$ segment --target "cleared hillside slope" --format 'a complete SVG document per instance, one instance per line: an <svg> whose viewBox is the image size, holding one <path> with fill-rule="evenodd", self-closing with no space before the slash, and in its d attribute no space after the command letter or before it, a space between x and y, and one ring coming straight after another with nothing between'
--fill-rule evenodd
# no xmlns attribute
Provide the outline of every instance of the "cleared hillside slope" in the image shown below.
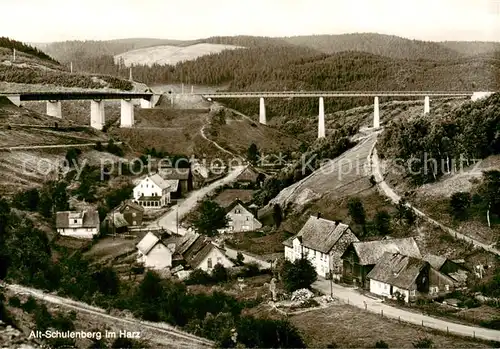
<svg viewBox="0 0 500 349"><path fill-rule="evenodd" d="M150 47L132 50L113 56L116 62L122 62L125 66L136 65L142 65L151 66L155 64L164 65L174 65L180 62L193 60L201 56L219 53L225 50L229 50L243 48L239 46L204 43L198 43L193 45L178 47L180 46L170 46L166 45Z"/></svg>

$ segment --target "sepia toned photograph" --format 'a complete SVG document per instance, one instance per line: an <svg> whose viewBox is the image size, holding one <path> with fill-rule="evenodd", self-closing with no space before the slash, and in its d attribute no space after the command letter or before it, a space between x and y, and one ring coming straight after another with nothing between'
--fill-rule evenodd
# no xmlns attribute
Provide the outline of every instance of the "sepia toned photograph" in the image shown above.
<svg viewBox="0 0 500 349"><path fill-rule="evenodd" d="M0 0L0 349L76 349L309 348L500 348L500 0L215 0L211 1L131 0Z"/></svg>

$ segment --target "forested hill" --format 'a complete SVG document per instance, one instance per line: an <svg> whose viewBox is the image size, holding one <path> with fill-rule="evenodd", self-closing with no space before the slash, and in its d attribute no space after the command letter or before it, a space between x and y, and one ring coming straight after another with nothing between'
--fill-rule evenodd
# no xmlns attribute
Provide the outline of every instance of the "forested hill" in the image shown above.
<svg viewBox="0 0 500 349"><path fill-rule="evenodd" d="M42 60L48 61L52 63L58 64L58 62L54 59L42 51L32 46L26 44L22 42L18 41L5 37L0 37L0 47L12 50L14 49L18 51L18 52L22 52L33 56L38 58Z"/></svg>
<svg viewBox="0 0 500 349"><path fill-rule="evenodd" d="M285 38L285 41L297 45L311 48L321 52L330 54L345 51L352 51L365 52L392 58L403 59L425 59L442 60L455 59L464 55L464 53L460 53L437 42L429 42L417 40L411 40L392 35L387 35L372 33L352 33L354 34L298 36Z"/></svg>
<svg viewBox="0 0 500 349"><path fill-rule="evenodd" d="M58 60L65 63L72 61L76 63L86 60L90 60L106 56L113 56L131 50L154 46L165 45L179 46L197 43L194 41L185 41L164 39L146 38L139 38L135 39L126 39L102 41L88 40L82 41L78 40L59 42L55 42L47 44L33 44L37 47Z"/></svg>

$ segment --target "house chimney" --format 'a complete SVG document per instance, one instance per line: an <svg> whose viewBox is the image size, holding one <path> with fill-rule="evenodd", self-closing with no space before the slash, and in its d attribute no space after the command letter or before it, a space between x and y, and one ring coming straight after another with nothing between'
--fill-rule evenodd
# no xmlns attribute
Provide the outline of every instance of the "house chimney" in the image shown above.
<svg viewBox="0 0 500 349"><path fill-rule="evenodd" d="M317 215L317 219L321 218L321 212L318 212Z"/></svg>

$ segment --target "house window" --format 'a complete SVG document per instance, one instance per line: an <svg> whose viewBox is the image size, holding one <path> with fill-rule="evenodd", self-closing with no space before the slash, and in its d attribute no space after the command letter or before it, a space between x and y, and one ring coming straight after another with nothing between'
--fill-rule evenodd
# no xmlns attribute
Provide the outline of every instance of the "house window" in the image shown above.
<svg viewBox="0 0 500 349"><path fill-rule="evenodd" d="M132 217L136 217L136 212L133 212L132 215Z"/></svg>
<svg viewBox="0 0 500 349"><path fill-rule="evenodd" d="M411 290L410 292L410 296L415 296L416 293L415 290Z"/></svg>
<svg viewBox="0 0 500 349"><path fill-rule="evenodd" d="M240 214L240 209L235 209L235 214Z"/></svg>
<svg viewBox="0 0 500 349"><path fill-rule="evenodd" d="M209 258L207 260L207 267L208 269L212 269L212 260L213 259Z"/></svg>
<svg viewBox="0 0 500 349"><path fill-rule="evenodd" d="M249 217L247 215L246 220L247 221L249 221Z"/></svg>
<svg viewBox="0 0 500 349"><path fill-rule="evenodd" d="M384 284L384 290L387 290L388 289L388 285L386 284Z"/></svg>
<svg viewBox="0 0 500 349"><path fill-rule="evenodd" d="M127 206L126 209L127 210L129 210L131 208Z"/></svg>
<svg viewBox="0 0 500 349"><path fill-rule="evenodd" d="M76 218L73 223L75 223L76 225L77 221Z"/></svg>
<svg viewBox="0 0 500 349"><path fill-rule="evenodd" d="M134 219L133 224L133 225L137 225L136 221Z"/></svg>

